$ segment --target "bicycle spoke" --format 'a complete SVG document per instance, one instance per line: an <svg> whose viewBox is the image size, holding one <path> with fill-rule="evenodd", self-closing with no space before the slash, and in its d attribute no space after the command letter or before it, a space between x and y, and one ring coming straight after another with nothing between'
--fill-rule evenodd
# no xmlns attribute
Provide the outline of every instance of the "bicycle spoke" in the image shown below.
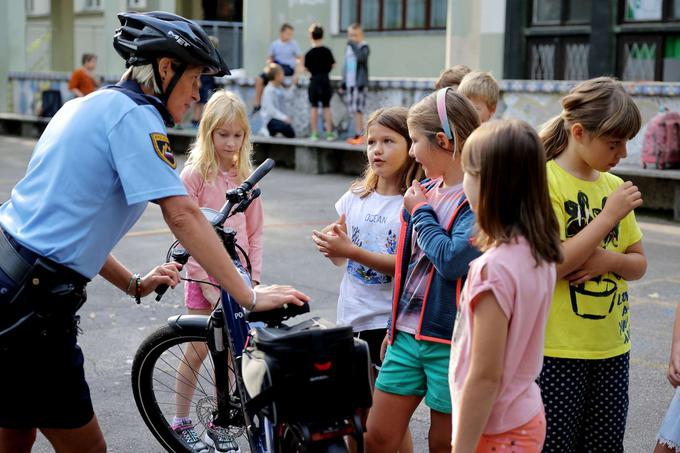
<svg viewBox="0 0 680 453"><path fill-rule="evenodd" d="M171 373L165 370L161 369L157 369L157 371L161 372L169 377L174 380L178 380L185 384L191 384L187 377L179 373L175 369L175 373ZM155 381L165 386L174 390L174 387L170 387L169 385L162 382L158 378L154 376L154 381ZM196 383L194 385L195 390L200 390L201 394L207 395L207 394L202 387L200 389L196 387ZM184 379L183 381L176 378L179 374Z"/></svg>
<svg viewBox="0 0 680 453"><path fill-rule="evenodd" d="M199 372L193 369L193 367L189 364L187 360L185 360L186 355L182 350L182 357L179 356L173 351L168 350L167 352L170 354L180 362L185 364L187 368L189 368L196 376L200 376L204 380L208 382L214 387L214 382L212 379L205 376ZM159 358L165 363L172 368L172 367L163 357ZM205 388L204 390L201 384L201 390L206 393ZM188 379L186 376L182 375L183 378ZM173 368L177 373L178 369ZM192 345L192 346L196 352L194 345ZM211 376L211 375L208 371L208 375ZM197 384L199 382L197 377ZM181 347L179 347L179 348L181 352Z"/></svg>

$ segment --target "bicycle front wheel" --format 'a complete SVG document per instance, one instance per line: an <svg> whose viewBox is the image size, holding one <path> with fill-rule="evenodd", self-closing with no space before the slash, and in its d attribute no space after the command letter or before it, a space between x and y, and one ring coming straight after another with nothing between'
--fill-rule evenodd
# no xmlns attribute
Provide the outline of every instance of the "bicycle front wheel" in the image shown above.
<svg viewBox="0 0 680 453"><path fill-rule="evenodd" d="M230 416L234 424L224 428L213 425L212 421L217 409L217 402L215 390L215 365L208 350L207 339L203 336L181 332L166 326L156 331L145 340L138 350L133 362L131 371L133 392L138 409L148 428L165 449L172 452L208 452L211 446L228 438L234 439L240 444L246 445L247 441L239 441L246 431L243 423L242 410L238 398L233 399L233 412ZM172 425L174 417L190 419L193 426L193 433L181 429L177 434ZM235 386L233 366L230 362L226 367L218 367L229 371L230 395L234 395Z"/></svg>

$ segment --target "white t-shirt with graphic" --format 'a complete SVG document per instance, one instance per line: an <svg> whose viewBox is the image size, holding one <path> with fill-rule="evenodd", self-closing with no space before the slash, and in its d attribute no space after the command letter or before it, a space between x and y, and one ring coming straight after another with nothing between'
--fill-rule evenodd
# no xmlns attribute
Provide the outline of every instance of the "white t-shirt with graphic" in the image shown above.
<svg viewBox="0 0 680 453"><path fill-rule="evenodd" d="M385 328L391 310L392 300L393 278L349 259L341 284L337 310L337 323L341 325L350 325L357 331ZM339 215L345 214L348 235L354 244L368 251L386 254L396 254L397 244L400 226L399 216L403 203L402 195L384 196L374 192L362 199L357 195L348 191L337 202L335 206Z"/></svg>

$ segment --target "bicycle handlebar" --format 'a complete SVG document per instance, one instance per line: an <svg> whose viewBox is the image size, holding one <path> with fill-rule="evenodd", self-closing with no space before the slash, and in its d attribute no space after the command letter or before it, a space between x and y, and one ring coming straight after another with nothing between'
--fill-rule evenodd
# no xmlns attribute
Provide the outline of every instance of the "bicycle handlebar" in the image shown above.
<svg viewBox="0 0 680 453"><path fill-rule="evenodd" d="M268 158L245 180L240 187L247 191L248 191L267 174L271 171L275 164L275 160Z"/></svg>
<svg viewBox="0 0 680 453"><path fill-rule="evenodd" d="M275 165L275 161L268 157L263 163L259 165L243 183L238 188L228 191L226 195L227 201L218 214L210 223L215 227L221 227L227 219L233 214L232 209L236 206L245 201L250 204L249 196L253 199L258 197L260 194L259 190L251 191L254 185L258 183L261 179L271 171ZM157 295L155 300L159 301L168 289L168 285L163 284L154 289ZM238 212L244 211L247 207L246 205ZM173 255L173 260L178 261ZM185 264L186 260L180 263ZM188 260L188 253L186 257Z"/></svg>
<svg viewBox="0 0 680 453"><path fill-rule="evenodd" d="M268 157L264 162L257 167L251 174L238 188L228 191L226 195L227 201L219 212L215 219L212 220L212 225L216 227L221 227L228 217L229 218L233 207L239 203L247 199L250 191L256 183L260 181L266 174L268 174L275 165L275 161Z"/></svg>

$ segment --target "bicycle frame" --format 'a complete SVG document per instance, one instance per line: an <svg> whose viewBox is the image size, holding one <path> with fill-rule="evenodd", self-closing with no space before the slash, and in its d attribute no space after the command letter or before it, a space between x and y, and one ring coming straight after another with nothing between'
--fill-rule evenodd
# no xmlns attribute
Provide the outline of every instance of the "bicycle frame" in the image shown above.
<svg viewBox="0 0 680 453"><path fill-rule="evenodd" d="M232 417L233 409L229 387L229 359L233 360L234 377L239 398L243 407L244 424L249 433L248 437L252 453L273 453L273 429L269 420L265 418L261 420L248 410L247 403L250 399L246 392L241 371L241 358L247 342L250 325L246 320L244 310L231 296L228 292L221 290L221 303L210 316L198 315L180 315L170 318L169 325L175 329L194 332L206 337L210 354L215 368L215 388L217 403L217 410L213 423L220 428L235 422Z"/></svg>
<svg viewBox="0 0 680 453"><path fill-rule="evenodd" d="M249 412L247 404L249 398L246 391L241 371L242 354L246 346L250 326L246 320L244 310L226 291L222 290L221 306L223 311L223 319L224 323L220 332L214 331L214 338L226 338L229 343L229 350L232 351L234 367L234 372L240 399L242 403L246 429L249 430L249 437L252 453L267 453L273 451L272 439L273 431L270 422L265 418L261 420ZM215 422L219 427L223 414L227 413L230 406L230 397L228 393L228 374L225 366L225 372L216 372L216 383L218 399L218 412ZM219 364L227 364L228 355L218 353L217 358L214 353L213 358L217 371ZM220 315L214 313L213 322Z"/></svg>

